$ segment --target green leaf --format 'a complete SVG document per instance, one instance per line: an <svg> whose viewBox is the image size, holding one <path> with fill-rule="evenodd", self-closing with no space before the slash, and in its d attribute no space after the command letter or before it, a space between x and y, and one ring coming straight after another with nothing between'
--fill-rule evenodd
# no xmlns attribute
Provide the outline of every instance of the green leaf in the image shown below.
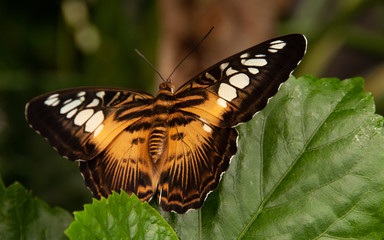
<svg viewBox="0 0 384 240"><path fill-rule="evenodd" d="M66 234L72 239L148 239L178 239L172 228L168 225L158 212L151 207L146 202L144 203L134 195L130 196L124 192L120 194L114 192L108 199L102 198L100 201L95 199L93 204L86 204L83 211L79 212L75 212L75 220L66 231Z"/></svg>
<svg viewBox="0 0 384 240"><path fill-rule="evenodd" d="M61 208L51 208L44 202L32 196L30 192L29 192L18 183L13 184L6 189L1 180L0 179L0 239L4 240L9 239L67 239L64 233L65 230L73 219L72 215Z"/></svg>
<svg viewBox="0 0 384 240"><path fill-rule="evenodd" d="M382 135L383 118L376 114L372 95L363 91L363 79L357 78L340 81L336 79L318 79L308 76L297 79L292 78L281 87L277 95L272 99L264 110L259 113L248 123L242 125L238 128L240 135L238 152L231 162L229 169L223 176L219 189L211 193L202 209L190 211L183 215L162 213L182 239L227 239L384 239L384 139Z"/></svg>

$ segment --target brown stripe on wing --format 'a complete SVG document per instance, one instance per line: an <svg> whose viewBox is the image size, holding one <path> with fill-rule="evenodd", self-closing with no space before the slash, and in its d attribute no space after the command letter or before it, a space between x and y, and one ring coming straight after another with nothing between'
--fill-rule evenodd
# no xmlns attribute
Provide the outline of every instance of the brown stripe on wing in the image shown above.
<svg viewBox="0 0 384 240"><path fill-rule="evenodd" d="M131 126L136 126L141 123L141 124L149 121L149 117L145 118L147 121L142 121L145 119L137 115L131 115L131 118L127 118L123 121L119 120L119 118L129 112L137 112L144 111L150 107L147 106L138 106L140 107L128 108L122 108L118 111L112 113L102 122L102 126L101 130L96 132L88 137L84 142L84 146L88 148L82 151L88 152L91 157L97 153L101 153L102 150L107 148L116 138L119 135L126 129ZM88 160L87 158L82 160Z"/></svg>
<svg viewBox="0 0 384 240"><path fill-rule="evenodd" d="M200 120L218 127L225 128L233 126L229 123L233 121L232 119L236 117L239 113L239 109L235 105L230 102L223 99L213 92L206 90L194 90L195 95L189 96L184 96L184 93L179 95L175 100L175 104L174 108L175 112L180 111L186 114L191 115L198 116L199 120ZM197 99L202 99L198 104L183 104L183 102L190 98Z"/></svg>
<svg viewBox="0 0 384 240"><path fill-rule="evenodd" d="M158 191L162 208L166 211L174 211L178 213L183 213L192 208L196 209L202 206L207 195L211 191L217 188L222 173L228 168L230 159L237 151L236 142L238 134L236 129L226 128L220 128L207 124L192 117L178 113L170 114L170 119L174 124L169 128L168 141L168 146L165 150L162 160L163 162L157 165L160 172Z"/></svg>

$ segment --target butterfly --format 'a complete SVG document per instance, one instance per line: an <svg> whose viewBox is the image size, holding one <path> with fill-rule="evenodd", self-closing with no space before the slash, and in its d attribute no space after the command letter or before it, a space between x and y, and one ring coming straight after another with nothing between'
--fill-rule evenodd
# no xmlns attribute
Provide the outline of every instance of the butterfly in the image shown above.
<svg viewBox="0 0 384 240"><path fill-rule="evenodd" d="M305 55L307 42L305 36L298 34L291 34L266 41L223 60L209 68L187 82L175 92L171 81L165 81L160 84L158 93L155 97L143 91L122 88L106 87L84 87L55 91L34 98L26 106L26 118L31 127L44 137L57 152L70 160L79 162L79 168L88 187L96 198L106 197L114 191L125 191L129 194L133 193L143 201L150 201L156 193L162 210L183 213L190 209L197 209L202 206L208 194L218 187L222 174L228 169L231 158L236 154L238 134L235 126L248 121L259 111L265 107L269 99L275 94L282 83L286 81Z"/></svg>

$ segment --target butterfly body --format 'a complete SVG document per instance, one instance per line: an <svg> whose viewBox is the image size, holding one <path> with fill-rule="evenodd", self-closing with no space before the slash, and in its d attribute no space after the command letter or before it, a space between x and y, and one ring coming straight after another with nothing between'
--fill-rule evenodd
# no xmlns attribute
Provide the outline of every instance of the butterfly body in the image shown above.
<svg viewBox="0 0 384 240"><path fill-rule="evenodd" d="M269 98L273 96L282 82L286 80L304 55L306 47L305 36L294 34L270 40L235 55L222 61L196 76L175 92L171 82L163 82L156 97L138 90L106 87L86 87L56 91L35 98L27 104L26 111L27 120L60 154L71 160L80 162L79 168L84 177L86 184L97 198L106 197L114 191L124 191L135 194L144 201L150 201L156 192L163 210L183 213L192 208L200 208L208 194L218 186L220 179L236 152L238 134L235 126L252 118L254 114L265 106Z"/></svg>

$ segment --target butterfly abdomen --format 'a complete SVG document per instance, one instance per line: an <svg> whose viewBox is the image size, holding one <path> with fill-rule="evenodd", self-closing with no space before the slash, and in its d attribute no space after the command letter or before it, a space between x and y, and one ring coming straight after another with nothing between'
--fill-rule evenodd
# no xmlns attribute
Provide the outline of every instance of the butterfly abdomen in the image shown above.
<svg viewBox="0 0 384 240"><path fill-rule="evenodd" d="M148 146L149 155L151 156L153 162L156 163L159 159L161 155L163 152L167 135L167 128L163 126L159 125L155 125L153 129L150 134Z"/></svg>

